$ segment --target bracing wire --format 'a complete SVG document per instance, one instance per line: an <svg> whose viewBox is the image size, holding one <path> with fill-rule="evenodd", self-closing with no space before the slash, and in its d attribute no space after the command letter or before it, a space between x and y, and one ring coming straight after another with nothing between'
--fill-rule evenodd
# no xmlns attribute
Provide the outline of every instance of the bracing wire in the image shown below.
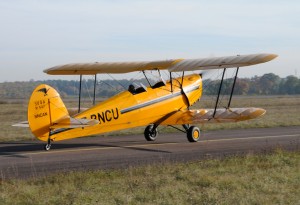
<svg viewBox="0 0 300 205"><path fill-rule="evenodd" d="M90 94L87 84L87 83L84 79L84 83L89 97L91 101L92 103L93 101Z"/></svg>
<svg viewBox="0 0 300 205"><path fill-rule="evenodd" d="M119 92L123 91L121 90L120 90L113 86L108 83L107 83L104 81L99 80L99 85L104 84L118 91Z"/></svg>
<svg viewBox="0 0 300 205"><path fill-rule="evenodd" d="M218 106L221 105L222 100L225 98L227 92L230 91L230 87L228 86L224 88L226 89L224 90L223 88L223 95L222 95L218 104ZM232 75L230 79L233 79L234 75L234 73L230 74ZM226 72L226 78L228 74Z"/></svg>
<svg viewBox="0 0 300 205"><path fill-rule="evenodd" d="M204 85L202 89L204 90L214 83L214 80L220 78L222 74L221 71L220 73L218 69L218 72L214 72L213 75L210 76L209 79L213 79L211 81ZM208 96L211 102L210 105L213 106L213 101L216 101L216 96Z"/></svg>
<svg viewBox="0 0 300 205"><path fill-rule="evenodd" d="M109 76L114 80L122 87L123 87L125 91L127 88L113 77L113 76L108 73L106 74Z"/></svg>
<svg viewBox="0 0 300 205"><path fill-rule="evenodd" d="M49 107L51 105L55 107L55 108L60 110L66 114L67 115L69 115L68 110L67 112L63 111L65 110L63 109L52 102L51 101L49 98L49 105L50 103ZM73 119L82 124L80 120L75 118L73 118ZM49 113L50 115L52 114L50 113Z"/></svg>

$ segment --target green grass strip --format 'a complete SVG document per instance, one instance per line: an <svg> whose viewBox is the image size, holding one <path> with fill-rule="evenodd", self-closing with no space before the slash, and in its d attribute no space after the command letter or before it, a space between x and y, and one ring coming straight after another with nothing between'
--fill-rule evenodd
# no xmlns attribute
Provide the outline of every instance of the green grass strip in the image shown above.
<svg viewBox="0 0 300 205"><path fill-rule="evenodd" d="M274 153L268 154L229 157L222 159L210 159L189 163L165 164L148 165L134 168L133 166L123 170L95 171L74 172L57 174L51 176L22 180L18 179L2 181L0 191L0 204L122 204L300 204L300 152L285 152L277 149Z"/></svg>

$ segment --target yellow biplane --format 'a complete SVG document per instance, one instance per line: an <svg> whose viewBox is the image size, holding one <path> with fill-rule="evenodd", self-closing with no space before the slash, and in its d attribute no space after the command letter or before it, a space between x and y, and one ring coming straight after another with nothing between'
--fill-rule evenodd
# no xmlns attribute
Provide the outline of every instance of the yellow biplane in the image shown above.
<svg viewBox="0 0 300 205"><path fill-rule="evenodd" d="M19 126L29 126L33 134L40 140L47 142L45 149L49 150L53 141L57 141L109 132L119 130L142 126L146 126L144 133L146 140L153 141L157 138L157 127L161 125L167 126L182 125L187 135L188 142L197 142L200 137L200 129L189 124L210 123L235 122L252 119L262 116L266 111L260 108L230 108L230 104L238 72L239 67L248 66L269 61L277 57L275 54L253 54L251 55L244 55L196 59L181 59L157 61L133 62L98 62L92 63L70 64L58 66L44 70L45 73L53 75L80 75L80 89L83 75L95 75L95 86L97 74L106 73L126 73L138 71L142 72L148 81L149 86L139 85L141 86L130 85L128 89L104 101L99 103L88 109L81 111L80 104L81 89L79 95L79 105L78 112L72 116L65 106L57 91L53 88L44 84L37 86L31 95L28 106L28 121L16 125ZM185 71L209 70L210 69L223 69L222 79L220 84L218 96L215 108L211 109L200 109L194 110L189 108L202 97L202 74L193 74L185 75ZM236 72L228 105L226 108L218 108L218 102L224 76L227 68L236 68ZM158 82L154 84L149 81L145 72L150 70L157 71L160 75L160 71L165 70L169 72L169 79L166 81L162 79ZM171 75L175 72L180 72L181 76L176 78Z"/></svg>

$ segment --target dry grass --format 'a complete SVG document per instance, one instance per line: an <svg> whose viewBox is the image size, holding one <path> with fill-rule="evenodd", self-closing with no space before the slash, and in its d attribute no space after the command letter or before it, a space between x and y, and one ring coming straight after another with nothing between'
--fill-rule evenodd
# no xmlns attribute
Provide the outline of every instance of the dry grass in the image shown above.
<svg viewBox="0 0 300 205"><path fill-rule="evenodd" d="M300 204L300 152L288 153L278 150L274 153L266 155L250 155L243 157L234 157L222 159L214 159L185 164L161 164L114 171L89 171L55 175L42 178L36 178L29 180L12 180L0 182L0 204L135 204ZM235 98L231 107L238 107L253 106L267 109L267 114L262 118L248 122L208 125L201 126L204 130L256 127L289 126L300 125L300 96L295 96L277 97L259 97ZM11 127L13 123L26 120L27 103L14 104L0 103L0 118L1 122L0 141L27 139L34 139L28 129ZM204 99L194 107L213 107L210 101ZM144 129L139 128L130 132L141 133ZM129 133L129 130L121 133Z"/></svg>
<svg viewBox="0 0 300 205"><path fill-rule="evenodd" d="M300 125L300 96L251 96L249 97L234 97L232 103L232 107L260 107L267 110L267 114L261 118L249 121L234 123L210 124L204 124L199 126L203 130L230 129L239 128L269 127L288 126L296 126ZM27 120L27 102L23 102L17 103L18 102L9 103L3 101L0 105L0 141L32 140L35 139L27 128L12 127L11 125L18 122ZM211 99L201 99L201 101L194 105L192 109L199 108L213 108L215 101ZM132 134L143 133L144 128L138 128L129 130L119 131L114 133L110 133L107 135ZM174 132L174 129L166 127L159 127L159 132ZM76 107L77 105L73 100L66 100L67 107ZM85 108L88 104L81 105Z"/></svg>
<svg viewBox="0 0 300 205"><path fill-rule="evenodd" d="M250 155L243 157L233 157L222 159L213 159L185 164L154 165L135 168L130 168L118 171L89 171L55 175L43 178L37 178L29 180L19 180L3 181L0 186L0 204L300 204L300 152L288 153L277 150L275 153L266 155Z"/></svg>
<svg viewBox="0 0 300 205"><path fill-rule="evenodd" d="M1 121L0 128L0 141L10 141L25 140L23 139L30 140L35 140L35 137L33 136L28 128L14 127L12 127L12 125L18 122L25 121L27 120L27 103L19 102L21 103L6 103L0 104L0 123Z"/></svg>

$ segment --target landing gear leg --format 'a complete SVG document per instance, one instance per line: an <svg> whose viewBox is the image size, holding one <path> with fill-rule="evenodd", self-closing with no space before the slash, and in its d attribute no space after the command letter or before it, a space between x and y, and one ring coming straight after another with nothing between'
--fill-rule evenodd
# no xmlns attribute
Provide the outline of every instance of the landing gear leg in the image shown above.
<svg viewBox="0 0 300 205"><path fill-rule="evenodd" d="M187 133L190 127L190 125L188 124L184 124L182 125L184 129L186 132Z"/></svg>
<svg viewBox="0 0 300 205"><path fill-rule="evenodd" d="M157 125L153 124L150 125L149 125L145 128L144 135L146 140L149 141L155 141L157 137L158 132L157 131Z"/></svg>

